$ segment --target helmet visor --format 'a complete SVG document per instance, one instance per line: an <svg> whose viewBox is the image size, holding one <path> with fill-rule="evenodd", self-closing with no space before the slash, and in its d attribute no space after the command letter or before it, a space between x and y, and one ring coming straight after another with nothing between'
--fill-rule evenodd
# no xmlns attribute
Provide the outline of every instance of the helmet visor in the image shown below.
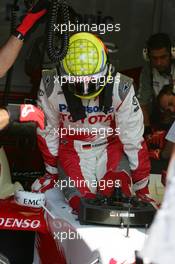
<svg viewBox="0 0 175 264"><path fill-rule="evenodd" d="M68 84L68 89L73 93L76 95L81 96L91 95L95 94L105 86L107 77L107 66L106 66L104 71L90 76L76 76L64 75L63 78L67 80L66 81Z"/></svg>
<svg viewBox="0 0 175 264"><path fill-rule="evenodd" d="M86 83L88 82L82 82L80 83L69 83L68 85L68 89L73 93L76 95L85 96L83 95L88 95L92 94L96 92L102 87L103 87L101 83L99 82L94 83L90 82Z"/></svg>

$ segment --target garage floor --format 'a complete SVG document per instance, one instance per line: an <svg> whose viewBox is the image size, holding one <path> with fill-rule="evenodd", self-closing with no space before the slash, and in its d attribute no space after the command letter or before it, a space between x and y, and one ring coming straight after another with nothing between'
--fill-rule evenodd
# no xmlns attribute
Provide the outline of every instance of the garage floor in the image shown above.
<svg viewBox="0 0 175 264"><path fill-rule="evenodd" d="M0 253L9 258L10 264L32 264L33 260L34 239L35 233L33 232L25 231L27 232L21 231L11 231L1 230L0 233Z"/></svg>

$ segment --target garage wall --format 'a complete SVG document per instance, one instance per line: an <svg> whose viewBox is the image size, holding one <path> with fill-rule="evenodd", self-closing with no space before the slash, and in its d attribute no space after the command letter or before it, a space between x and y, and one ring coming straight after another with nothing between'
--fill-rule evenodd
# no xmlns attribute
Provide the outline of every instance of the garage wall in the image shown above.
<svg viewBox="0 0 175 264"><path fill-rule="evenodd" d="M160 28L164 31L168 33L171 37L174 42L175 42L175 1L173 0L164 0L163 3L162 12L162 16Z"/></svg>
<svg viewBox="0 0 175 264"><path fill-rule="evenodd" d="M170 33L175 40L174 20L175 14L175 4L174 0L105 0L90 0L86 1L78 0L75 1L69 0L70 3L80 15L82 23L109 23L120 24L120 32L108 32L100 36L106 41L113 42L117 44L119 52L112 57L113 63L117 66L119 70L127 69L141 66L143 62L142 57L142 49L146 40L149 36L151 34L160 30ZM30 47L35 39L42 34L44 25L40 24L35 32L25 45L25 46L15 65L12 90L26 91L26 92L30 91L31 83L30 85L30 80L26 75L24 71L24 62L30 51ZM9 8L13 1L9 0L0 0L0 45L8 36L10 22L9 21ZM19 14L19 16L23 14L24 10L24 6L22 4L22 0L19 1L21 8ZM0 86L2 91L5 80L4 78L0 80Z"/></svg>
<svg viewBox="0 0 175 264"><path fill-rule="evenodd" d="M103 36L105 40L114 42L118 45L119 49L117 56L119 61L118 63L120 69L124 69L141 65L141 51L144 44L146 38L149 36L152 29L153 18L154 8L154 1L152 0L114 0L107 1L105 0L91 0L87 1L80 6L80 0L72 5L81 13L84 18L88 15L94 14L97 17L100 12L102 18L101 21L105 20L105 17L110 16L113 23L120 23L121 27L120 32L108 32Z"/></svg>

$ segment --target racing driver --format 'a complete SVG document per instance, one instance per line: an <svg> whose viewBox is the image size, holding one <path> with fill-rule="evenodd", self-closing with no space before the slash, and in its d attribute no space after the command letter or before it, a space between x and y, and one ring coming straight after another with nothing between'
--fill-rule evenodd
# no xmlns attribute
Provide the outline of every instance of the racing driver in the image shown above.
<svg viewBox="0 0 175 264"><path fill-rule="evenodd" d="M44 112L46 120L46 126L44 130L37 128L39 146L45 162L46 172L44 176L36 180L32 186L32 191L43 192L55 186L60 188L63 177L67 179L67 186L62 189L69 204L75 211L79 211L80 201L80 197L94 198L97 193L107 197L111 196L118 180L120 181L121 189L125 196L131 196L131 183L133 190L139 199L151 203L156 206L155 201L149 195L148 183L150 170L150 164L146 145L143 138L144 129L142 112L139 104L135 96L133 84L131 79L115 71L114 67L109 62L107 49L103 43L98 37L90 33L83 32L74 34L70 38L68 53L61 63L58 75L43 75L40 86L38 105Z"/></svg>

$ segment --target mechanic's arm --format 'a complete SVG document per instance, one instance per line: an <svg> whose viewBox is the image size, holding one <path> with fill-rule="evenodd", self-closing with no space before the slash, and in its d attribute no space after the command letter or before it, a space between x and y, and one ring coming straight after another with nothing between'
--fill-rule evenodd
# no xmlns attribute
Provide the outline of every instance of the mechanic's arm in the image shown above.
<svg viewBox="0 0 175 264"><path fill-rule="evenodd" d="M23 45L23 41L19 40L17 37L13 36L11 36L8 41L4 44L4 46L0 48L0 78L3 77L10 67L12 66L16 59Z"/></svg>
<svg viewBox="0 0 175 264"><path fill-rule="evenodd" d="M23 45L23 41L25 37L30 30L33 26L40 18L46 14L48 7L49 1L45 0L40 0L33 7L26 15L23 19L21 23L16 29L14 33L4 45L0 49L0 77L3 77L10 67L12 66L16 59Z"/></svg>
<svg viewBox="0 0 175 264"><path fill-rule="evenodd" d="M148 183L148 179L150 171L150 163L147 148L143 138L144 128L143 119L143 115L138 101L135 95L134 89L133 85L130 85L129 91L120 107L116 113L116 121L120 129L120 133L119 137L124 146L124 151L128 157L130 165L131 173L132 178L134 186L133 186L135 191L140 190L146 187Z"/></svg>

